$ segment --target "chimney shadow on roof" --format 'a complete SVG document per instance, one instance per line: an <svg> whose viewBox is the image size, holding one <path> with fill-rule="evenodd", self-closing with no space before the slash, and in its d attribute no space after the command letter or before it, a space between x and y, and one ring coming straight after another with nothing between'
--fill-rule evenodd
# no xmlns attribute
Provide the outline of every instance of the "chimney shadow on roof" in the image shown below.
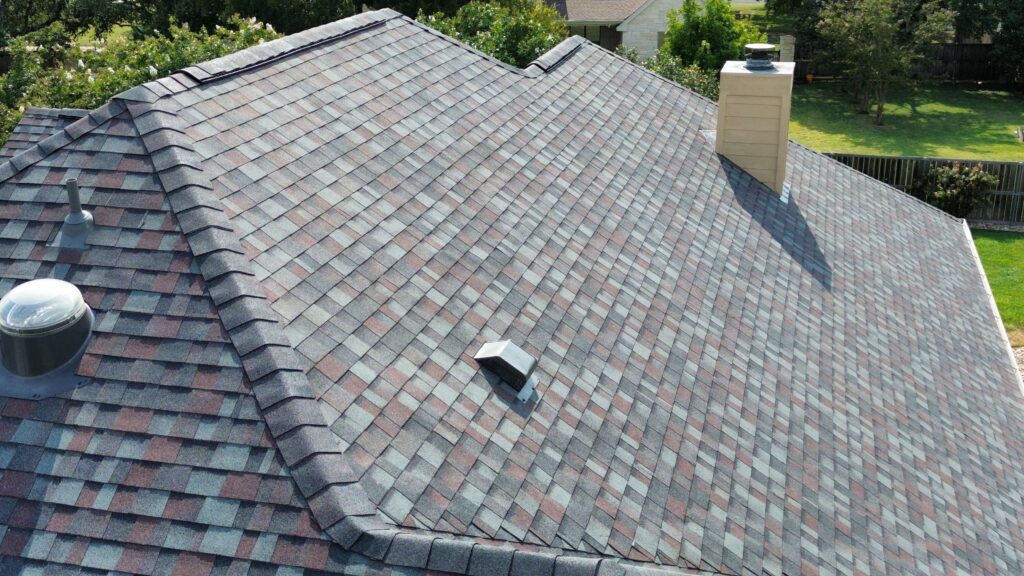
<svg viewBox="0 0 1024 576"><path fill-rule="evenodd" d="M801 212L795 198L790 196L787 202L783 202L776 193L754 179L745 171L723 157L720 157L729 185L741 207L779 244L781 248L826 290L832 292L832 270L811 229Z"/></svg>

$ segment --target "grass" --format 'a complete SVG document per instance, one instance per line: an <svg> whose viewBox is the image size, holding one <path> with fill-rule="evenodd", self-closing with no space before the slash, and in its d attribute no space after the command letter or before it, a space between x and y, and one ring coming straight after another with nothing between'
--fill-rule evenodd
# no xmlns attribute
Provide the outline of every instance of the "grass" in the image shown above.
<svg viewBox="0 0 1024 576"><path fill-rule="evenodd" d="M1024 125L1024 94L975 86L927 84L901 87L891 90L884 118L885 126L874 126L873 115L858 114L838 82L816 82L794 85L790 136L795 140L818 151L871 154L919 156L1016 161L1024 160L1024 145L1015 139L1014 127Z"/></svg>
<svg viewBox="0 0 1024 576"><path fill-rule="evenodd" d="M1012 345L1016 347L1024 346L1024 234L1008 232L973 230L972 234L987 277Z"/></svg>
<svg viewBox="0 0 1024 576"><path fill-rule="evenodd" d="M750 22L766 33L790 33L794 28L793 16L789 15L771 15L767 14L764 2L755 2L747 1L745 2L732 2L730 6L732 13L736 16L742 18L749 18Z"/></svg>

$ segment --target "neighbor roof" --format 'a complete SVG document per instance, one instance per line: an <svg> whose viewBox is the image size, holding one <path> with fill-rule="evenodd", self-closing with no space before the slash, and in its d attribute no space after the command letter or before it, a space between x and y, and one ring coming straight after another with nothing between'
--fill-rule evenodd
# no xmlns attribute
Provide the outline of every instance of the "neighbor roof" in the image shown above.
<svg viewBox="0 0 1024 576"><path fill-rule="evenodd" d="M647 0L559 0L553 5L570 23L581 22L600 22L619 23L631 16L635 11L645 4Z"/></svg>
<svg viewBox="0 0 1024 576"><path fill-rule="evenodd" d="M1024 573L1024 401L1008 346L964 223L794 143L789 146L789 198L782 199L717 154L700 130L715 127L716 105L578 38L567 40L523 71L503 65L390 10L367 13L191 68L131 90L0 166L0 289L36 277L61 276L80 286L97 315L96 335L79 370L93 381L60 400L0 402L0 567L201 574L223 571L500 574L747 573ZM537 359L538 397L525 405L472 359L483 342L509 338ZM98 225L84 254L46 247L64 211L61 181L75 176Z"/></svg>

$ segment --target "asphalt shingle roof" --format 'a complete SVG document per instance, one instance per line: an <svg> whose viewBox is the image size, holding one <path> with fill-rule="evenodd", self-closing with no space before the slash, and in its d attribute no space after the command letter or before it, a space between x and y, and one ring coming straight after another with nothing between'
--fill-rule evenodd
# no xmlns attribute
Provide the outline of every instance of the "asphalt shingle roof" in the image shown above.
<svg viewBox="0 0 1024 576"><path fill-rule="evenodd" d="M636 11L645 4L646 0L561 0L554 3L555 8L571 22L603 22L620 23L628 18Z"/></svg>
<svg viewBox="0 0 1024 576"><path fill-rule="evenodd" d="M21 120L15 127L6 143L0 149L0 163L34 145L39 141L62 129L69 124L86 115L90 111L75 109L50 109L33 107L26 109Z"/></svg>
<svg viewBox="0 0 1024 576"><path fill-rule="evenodd" d="M0 402L0 550L11 567L77 565L104 571L134 553L187 573L295 567L344 573L587 574L652 573L653 566L727 574L1024 572L1024 450L1020 383L964 224L796 144L791 144L787 202L714 153L701 130L714 128L715 105L579 39L570 39L523 71L504 66L391 11L361 15L198 66L130 91L0 166L0 276L5 290L23 279L55 275L75 281L98 314L97 335L79 372L94 380L64 399ZM538 398L525 405L471 359L483 341L510 338L538 359ZM99 224L87 253L59 252L44 246L63 214L61 181L75 175ZM120 492L131 492L131 506L110 511Z"/></svg>

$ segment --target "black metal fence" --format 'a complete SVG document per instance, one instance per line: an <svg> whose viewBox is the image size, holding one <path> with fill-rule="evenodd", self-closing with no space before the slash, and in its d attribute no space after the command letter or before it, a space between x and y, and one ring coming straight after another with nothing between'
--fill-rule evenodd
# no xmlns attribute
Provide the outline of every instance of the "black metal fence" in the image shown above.
<svg viewBox="0 0 1024 576"><path fill-rule="evenodd" d="M835 153L826 155L869 176L902 190L906 189L935 166L951 165L956 162L969 166L980 165L982 169L998 178L997 188L991 194L992 198L986 207L971 216L972 220L1009 224L1024 224L1024 162L1004 162L939 158L881 156Z"/></svg>

